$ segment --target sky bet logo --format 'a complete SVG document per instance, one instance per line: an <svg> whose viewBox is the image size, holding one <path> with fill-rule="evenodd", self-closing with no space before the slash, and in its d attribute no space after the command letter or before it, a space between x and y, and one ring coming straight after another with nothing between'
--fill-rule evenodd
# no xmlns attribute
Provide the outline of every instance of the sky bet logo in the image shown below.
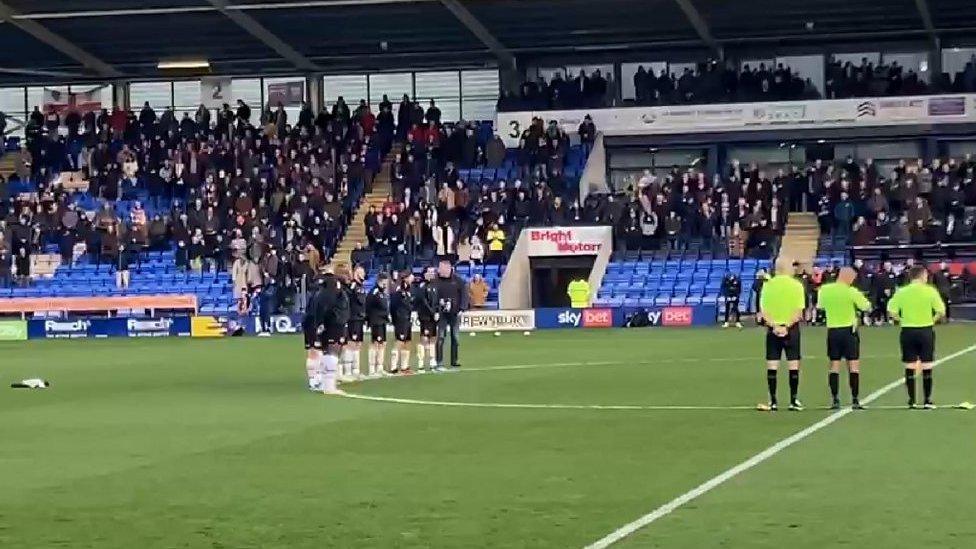
<svg viewBox="0 0 976 549"><path fill-rule="evenodd" d="M560 326L567 327L602 328L608 328L613 326L613 317L611 309L584 309L582 310L565 310L558 315L557 321Z"/></svg>

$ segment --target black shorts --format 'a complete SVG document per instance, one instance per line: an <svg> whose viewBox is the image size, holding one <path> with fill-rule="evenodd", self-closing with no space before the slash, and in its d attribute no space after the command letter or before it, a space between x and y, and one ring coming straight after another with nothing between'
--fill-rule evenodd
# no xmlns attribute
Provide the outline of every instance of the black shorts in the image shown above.
<svg viewBox="0 0 976 549"><path fill-rule="evenodd" d="M349 342L360 343L363 341L364 333L364 321L353 320L348 323L347 338Z"/></svg>
<svg viewBox="0 0 976 549"><path fill-rule="evenodd" d="M827 338L827 354L830 361L849 360L847 361L859 360L860 352L860 341L859 334L854 327L837 327L828 329Z"/></svg>
<svg viewBox="0 0 976 549"><path fill-rule="evenodd" d="M343 324L326 324L325 329L321 336L322 347L323 349L329 346L344 345L346 344L346 337L347 327Z"/></svg>
<svg viewBox="0 0 976 549"><path fill-rule="evenodd" d="M918 328L902 328L900 335L900 343L903 363L913 363L919 361L925 363L929 363L933 362L935 355L935 333L933 327L920 327Z"/></svg>
<svg viewBox="0 0 976 549"><path fill-rule="evenodd" d="M397 341L404 342L408 342L412 340L412 325L409 319L405 321L394 321L394 334Z"/></svg>
<svg viewBox="0 0 976 549"><path fill-rule="evenodd" d="M767 330L766 343L766 361L779 361L785 353L786 359L790 361L801 360L801 341L799 325L795 324L788 329L786 336L780 337L774 334L771 328Z"/></svg>
<svg viewBox="0 0 976 549"><path fill-rule="evenodd" d="M316 327L311 324L303 324L303 328L304 348L307 350L316 349L320 349L321 345L316 332Z"/></svg>
<svg viewBox="0 0 976 549"><path fill-rule="evenodd" d="M387 336L387 328L385 324L380 324L376 325L370 325L371 341L374 343L385 343Z"/></svg>
<svg viewBox="0 0 976 549"><path fill-rule="evenodd" d="M419 319L420 329L420 335L423 337L427 337L431 338L436 337L437 333L437 322L433 319Z"/></svg>

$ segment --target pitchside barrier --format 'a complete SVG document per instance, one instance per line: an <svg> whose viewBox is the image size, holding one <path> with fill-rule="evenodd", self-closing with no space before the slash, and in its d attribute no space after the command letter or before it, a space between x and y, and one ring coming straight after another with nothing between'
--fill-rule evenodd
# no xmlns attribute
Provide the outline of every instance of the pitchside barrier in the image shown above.
<svg viewBox="0 0 976 549"><path fill-rule="evenodd" d="M256 316L164 316L156 318L103 318L0 320L0 341L18 341L30 339L75 339L121 337L175 337L220 338L233 334L256 335L262 332L260 319ZM715 306L665 306L646 308L553 308L506 310L477 310L462 313L460 323L461 332L518 332L551 329L609 328L626 326L629 320L639 313L645 320L640 326L657 327L706 326L715 324L717 310ZM271 334L296 334L301 332L301 315L283 314L270 317ZM414 317L414 330L419 332L419 323Z"/></svg>

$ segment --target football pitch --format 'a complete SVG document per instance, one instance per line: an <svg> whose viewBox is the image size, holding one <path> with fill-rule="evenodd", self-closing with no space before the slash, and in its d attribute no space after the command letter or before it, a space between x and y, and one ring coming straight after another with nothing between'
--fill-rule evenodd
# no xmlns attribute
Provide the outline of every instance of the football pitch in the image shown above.
<svg viewBox="0 0 976 549"><path fill-rule="evenodd" d="M557 331L467 337L462 340L463 372L376 380L345 385L352 397L327 397L306 391L301 338L38 341L0 344L0 546L4 548L320 548L325 547L584 548L623 528L617 547L687 548L976 547L976 413L944 407L934 411L904 410L896 328L864 328L861 398L874 393L868 411L835 413L824 409L828 401L823 329L804 329L804 368L799 392L807 411L763 413L754 408L766 399L762 330L747 330L659 329ZM935 401L942 406L976 399L976 326L955 324L937 328L939 358L961 352L938 366L935 376ZM53 386L44 391L8 390L11 380L45 377ZM785 373L780 376L780 402L787 402ZM842 399L847 404L846 375L842 377Z"/></svg>

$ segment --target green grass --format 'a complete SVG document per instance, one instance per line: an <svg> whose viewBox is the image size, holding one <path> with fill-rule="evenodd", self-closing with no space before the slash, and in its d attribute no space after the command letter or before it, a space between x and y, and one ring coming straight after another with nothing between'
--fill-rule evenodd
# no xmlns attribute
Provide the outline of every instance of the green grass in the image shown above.
<svg viewBox="0 0 976 549"><path fill-rule="evenodd" d="M582 547L829 414L823 410L769 414L740 410L686 410L503 409L409 405L318 396L304 390L303 353L297 336L267 339L43 341L0 344L0 382L41 375L54 383L49 391L0 390L0 546L4 548L67 548ZM844 418L623 541L621 547L736 548L912 547L969 548L976 546L976 522L972 522L976 412L873 409ZM464 366L474 369L521 365L533 367L371 381L348 386L349 391L367 395L458 402L556 404L750 406L765 400L761 331L650 330L558 331L463 339ZM895 329L865 329L863 394L900 377ZM943 365L936 374L936 399L943 404L976 399L974 352ZM800 394L811 409L827 404L822 330L804 331L805 365ZM973 326L939 327L941 356L973 344ZM903 403L901 388L878 400L879 406Z"/></svg>

